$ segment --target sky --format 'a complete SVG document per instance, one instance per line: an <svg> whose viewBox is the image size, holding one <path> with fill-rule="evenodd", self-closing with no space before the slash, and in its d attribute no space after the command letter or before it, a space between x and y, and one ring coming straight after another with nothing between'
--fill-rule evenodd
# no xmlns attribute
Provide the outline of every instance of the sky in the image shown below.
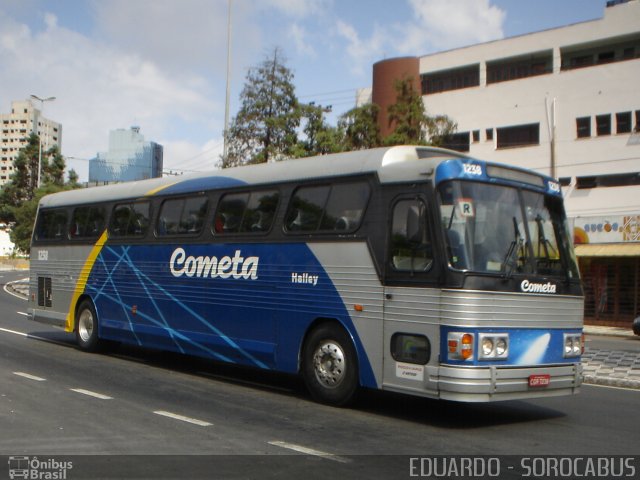
<svg viewBox="0 0 640 480"><path fill-rule="evenodd" d="M356 90L371 85L372 65L379 60L401 56L417 56L600 18L604 15L606 0L152 0L0 0L0 113L10 113L11 101L28 99L32 94L44 98L54 96L55 100L44 104L44 116L62 124L62 152L69 168L75 169L83 182L87 180L89 159L108 150L109 131L138 125L146 140L164 145L164 170L187 172L213 170L222 154L227 72L227 26L231 4L230 118L234 117L240 105L240 95L249 69L256 67L278 48L283 53L300 101L333 106L327 121L335 125L338 116L355 106Z"/></svg>

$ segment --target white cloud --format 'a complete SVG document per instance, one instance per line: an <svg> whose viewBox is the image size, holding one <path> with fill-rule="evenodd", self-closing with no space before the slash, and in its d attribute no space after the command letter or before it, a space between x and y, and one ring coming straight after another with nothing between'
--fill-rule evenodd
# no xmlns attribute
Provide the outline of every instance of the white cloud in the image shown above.
<svg viewBox="0 0 640 480"><path fill-rule="evenodd" d="M226 52L227 0L108 0L96 0L91 3L97 33L111 44L126 52L136 53L160 65L165 69L173 71L196 68L199 64L201 69L224 71ZM236 8L234 13L238 14L242 9Z"/></svg>
<svg viewBox="0 0 640 480"><path fill-rule="evenodd" d="M97 152L106 150L109 130L138 124L147 141L165 137L172 141L188 128L192 141L198 143L198 134L209 136L222 128L217 127L213 117L221 117L221 107L212 101L206 79L192 71L168 72L153 61L99 42L59 26L56 17L50 14L44 15L46 29L36 32L0 13L0 77L0 83L3 87L0 111L7 112L11 101L26 99L31 94L42 96L55 96L56 100L45 105L45 116L62 123L62 154L84 159L75 162L79 170L86 170L87 159L95 156Z"/></svg>
<svg viewBox="0 0 640 480"><path fill-rule="evenodd" d="M496 6L491 4L490 0L408 0L413 11L413 15L417 20L401 28L399 51L406 53L420 55L428 51L439 51L498 39L504 37L503 26L506 16L506 12Z"/></svg>
<svg viewBox="0 0 640 480"><path fill-rule="evenodd" d="M316 15L324 13L331 8L332 0L263 0L257 4L257 8L275 8L290 16L301 17L305 17L311 15Z"/></svg>
<svg viewBox="0 0 640 480"><path fill-rule="evenodd" d="M192 143L184 141L174 141L168 140L161 142L164 147L164 170L188 174L193 172L210 171L216 169L223 151L223 142L222 138L208 140L203 146L197 146Z"/></svg>
<svg viewBox="0 0 640 480"><path fill-rule="evenodd" d="M341 20L337 20L335 29L336 35L346 41L345 51L347 56L350 70L354 75L360 75L370 68L373 61L379 60L384 51L387 36L384 29L374 25L372 35L368 38L361 38L355 28L351 25Z"/></svg>
<svg viewBox="0 0 640 480"><path fill-rule="evenodd" d="M305 29L298 24L296 22L290 26L288 34L289 38L291 39L296 50L299 54L311 57L316 57L317 53L313 47L307 40L307 33Z"/></svg>

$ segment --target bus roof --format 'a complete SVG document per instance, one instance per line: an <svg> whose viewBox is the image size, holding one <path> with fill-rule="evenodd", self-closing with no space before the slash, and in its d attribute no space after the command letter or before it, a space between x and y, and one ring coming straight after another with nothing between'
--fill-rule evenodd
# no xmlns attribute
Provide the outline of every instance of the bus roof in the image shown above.
<svg viewBox="0 0 640 480"><path fill-rule="evenodd" d="M388 183L424 180L433 175L436 168L446 160L474 160L459 152L439 148L415 146L395 146L290 160L272 163L230 168L211 172L169 177L158 178L62 192L44 196L40 202L40 207L59 207L78 204L95 203L123 200L134 200L159 194L168 195L189 193L248 185L259 185L298 180L302 181L337 176L345 176L372 173L376 173L381 183Z"/></svg>
<svg viewBox="0 0 640 480"><path fill-rule="evenodd" d="M169 194L185 193L247 185L254 185L319 178L341 175L355 175L365 173L377 173L383 183L406 180L419 179L419 172L433 168L443 160L465 157L458 152L433 148L409 146L395 146L313 157L296 159L265 164L237 167L209 172L144 180L62 192L43 197L40 203L41 207L51 207L71 205L81 203L97 203L125 199L135 199L154 195L158 193ZM412 160L423 160L416 163Z"/></svg>

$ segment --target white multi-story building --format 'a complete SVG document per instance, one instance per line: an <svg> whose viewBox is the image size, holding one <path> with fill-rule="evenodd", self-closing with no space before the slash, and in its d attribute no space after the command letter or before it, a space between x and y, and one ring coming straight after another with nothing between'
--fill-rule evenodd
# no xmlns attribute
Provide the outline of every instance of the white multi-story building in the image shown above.
<svg viewBox="0 0 640 480"><path fill-rule="evenodd" d="M43 152L54 146L61 147L62 125L44 117L39 109L35 108L30 100L24 101L13 101L11 107L11 114L0 114L0 187L9 181L14 167L14 161L21 150L27 145L30 134L35 133L40 136Z"/></svg>
<svg viewBox="0 0 640 480"><path fill-rule="evenodd" d="M379 122L383 135L389 132L387 106L395 102L393 80L410 77L421 93L428 115L446 115L457 123L457 133L450 138L447 145L475 157L529 168L559 178L564 188L567 212L573 224L586 295L585 318L597 321L628 322L640 313L640 0L613 0L603 4L604 16L599 19L418 57L408 57L384 60L373 65L372 101L381 106Z"/></svg>

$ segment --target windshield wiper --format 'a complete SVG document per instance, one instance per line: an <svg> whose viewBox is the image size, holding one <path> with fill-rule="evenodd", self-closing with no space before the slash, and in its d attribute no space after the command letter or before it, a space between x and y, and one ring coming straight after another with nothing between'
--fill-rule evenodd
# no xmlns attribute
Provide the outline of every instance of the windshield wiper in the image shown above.
<svg viewBox="0 0 640 480"><path fill-rule="evenodd" d="M514 228L514 239L511 243L503 261L504 269L505 273L504 277L506 280L510 279L517 264L517 258L518 252L522 249L523 241L520 231L518 227L516 218L512 217Z"/></svg>
<svg viewBox="0 0 640 480"><path fill-rule="evenodd" d="M541 257L541 248L545 249L544 250L544 258L549 259L551 258L550 255L549 247L551 247L552 251L551 253L555 256L558 252L557 251L549 239L546 238L546 236L543 225L544 219L538 214L535 219L538 231L538 257Z"/></svg>

